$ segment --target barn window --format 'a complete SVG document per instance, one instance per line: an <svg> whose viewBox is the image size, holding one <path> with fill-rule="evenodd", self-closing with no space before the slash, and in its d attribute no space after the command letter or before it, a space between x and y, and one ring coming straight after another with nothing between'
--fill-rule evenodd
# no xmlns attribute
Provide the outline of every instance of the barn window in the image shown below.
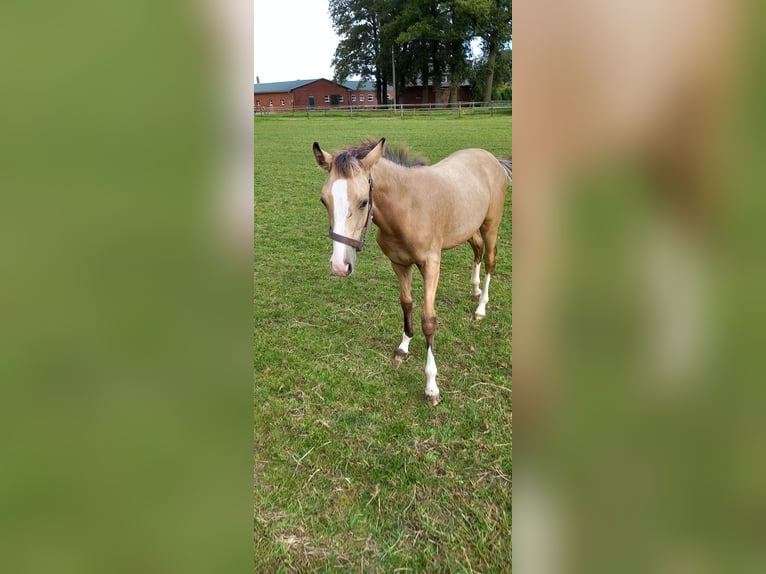
<svg viewBox="0 0 766 574"><path fill-rule="evenodd" d="M330 101L330 97L329 95L325 95L324 97L324 101L325 103L329 103Z"/></svg>
<svg viewBox="0 0 766 574"><path fill-rule="evenodd" d="M373 95L369 94L367 97L367 100L371 102L375 100L374 99Z"/></svg>
<svg viewBox="0 0 766 574"><path fill-rule="evenodd" d="M279 100L281 101L280 102L281 106L284 106L285 104L285 99L283 98Z"/></svg>
<svg viewBox="0 0 766 574"><path fill-rule="evenodd" d="M260 100L256 100L256 106L260 106Z"/></svg>
<svg viewBox="0 0 766 574"><path fill-rule="evenodd" d="M269 99L269 105L272 106L273 106L273 99Z"/></svg>
<svg viewBox="0 0 766 574"><path fill-rule="evenodd" d="M356 95L354 94L351 95L351 100L352 102L356 102Z"/></svg>
<svg viewBox="0 0 766 574"><path fill-rule="evenodd" d="M341 104L344 100L344 99L342 95L340 96L339 97L339 101Z"/></svg>

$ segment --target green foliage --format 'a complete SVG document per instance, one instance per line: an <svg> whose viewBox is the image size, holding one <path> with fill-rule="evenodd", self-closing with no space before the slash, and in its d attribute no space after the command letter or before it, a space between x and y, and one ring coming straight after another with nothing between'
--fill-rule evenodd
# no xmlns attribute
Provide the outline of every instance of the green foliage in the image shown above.
<svg viewBox="0 0 766 574"><path fill-rule="evenodd" d="M497 68L502 62L500 55L506 46L511 41L512 33L512 7L511 0L492 0L490 8L490 14L487 20L481 22L479 36L482 40L484 61L482 65L483 85L481 90L483 94L483 101L488 102L497 83L495 76L503 72Z"/></svg>
<svg viewBox="0 0 766 574"><path fill-rule="evenodd" d="M341 81L352 75L375 80L379 87L392 81L392 56L396 63L397 84L399 88L420 81L430 81L439 86L445 74L453 85L469 77L471 67L469 46L472 40L480 37L485 53L495 53L506 45L510 38L511 0L450 0L442 2L431 0L330 0L329 7L334 29L341 38L334 55L335 79ZM379 91L379 102L384 99Z"/></svg>
<svg viewBox="0 0 766 574"><path fill-rule="evenodd" d="M374 78L377 60L380 56L380 44L378 40L380 31L380 3L369 0L329 0L329 11L334 30L340 38L332 63L335 69L335 79L341 81L352 75L358 75L365 79Z"/></svg>
<svg viewBox="0 0 766 574"><path fill-rule="evenodd" d="M497 53L492 80L492 100L511 100L510 96L505 89L511 80L512 74L512 55L510 50L502 50ZM487 60L487 54L484 54L473 63L469 80L471 84L472 96L475 101L485 100L485 94L490 71Z"/></svg>
<svg viewBox="0 0 766 574"><path fill-rule="evenodd" d="M512 85L506 84L501 87L495 89L493 93L493 100L512 101Z"/></svg>
<svg viewBox="0 0 766 574"><path fill-rule="evenodd" d="M327 215L317 198L326 174L316 166L310 147L315 140L330 152L368 136L406 145L434 163L459 148L479 146L499 155L511 154L511 120L507 117L461 117L453 115L418 118L367 117L331 118L255 117L254 401L254 552L257 572L303 571L392 572L399 568L419 572L509 572L511 556L512 403L511 398L511 196L509 192L498 244L498 267L493 279L487 318L480 323L471 318L476 303L470 300L471 250L467 245L445 252L437 298L436 356L444 404L432 409L423 403L425 344L418 327L410 348L411 356L397 369L390 360L402 331L397 282L389 263L371 237L350 279L331 278L327 264L332 245L327 236ZM422 280L417 273L414 287L416 317L422 304Z"/></svg>

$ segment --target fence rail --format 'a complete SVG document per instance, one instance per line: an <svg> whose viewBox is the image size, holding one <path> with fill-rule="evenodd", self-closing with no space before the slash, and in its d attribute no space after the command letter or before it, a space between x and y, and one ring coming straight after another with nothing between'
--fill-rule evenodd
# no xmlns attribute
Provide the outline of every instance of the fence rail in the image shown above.
<svg viewBox="0 0 766 574"><path fill-rule="evenodd" d="M360 114L368 113L373 114L408 115L420 113L443 112L455 113L459 115L476 114L512 114L512 101L494 101L489 103L479 102L438 103L422 104L354 105L338 105L325 108L311 107L254 106L254 115L305 115L309 117L313 115L337 115Z"/></svg>

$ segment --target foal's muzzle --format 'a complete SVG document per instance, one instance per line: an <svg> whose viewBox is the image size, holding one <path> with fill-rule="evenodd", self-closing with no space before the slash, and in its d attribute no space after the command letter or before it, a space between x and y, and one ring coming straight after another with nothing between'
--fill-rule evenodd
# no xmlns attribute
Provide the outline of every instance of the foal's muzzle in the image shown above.
<svg viewBox="0 0 766 574"><path fill-rule="evenodd" d="M351 275L353 271L353 263L344 260L341 264L336 264L331 257L330 262L330 266L332 274L341 277L346 277Z"/></svg>

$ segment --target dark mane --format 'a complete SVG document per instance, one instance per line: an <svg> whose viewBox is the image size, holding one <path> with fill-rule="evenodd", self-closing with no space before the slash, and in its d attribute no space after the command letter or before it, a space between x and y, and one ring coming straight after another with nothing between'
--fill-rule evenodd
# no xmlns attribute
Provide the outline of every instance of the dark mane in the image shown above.
<svg viewBox="0 0 766 574"><path fill-rule="evenodd" d="M367 139L361 142L360 144L348 146L338 151L333 157L333 164L341 176L348 177L359 171L360 167L359 160L363 159L379 142ZM388 160L401 166L410 168L428 165L427 160L421 156L413 153L405 146L385 144L383 157Z"/></svg>

